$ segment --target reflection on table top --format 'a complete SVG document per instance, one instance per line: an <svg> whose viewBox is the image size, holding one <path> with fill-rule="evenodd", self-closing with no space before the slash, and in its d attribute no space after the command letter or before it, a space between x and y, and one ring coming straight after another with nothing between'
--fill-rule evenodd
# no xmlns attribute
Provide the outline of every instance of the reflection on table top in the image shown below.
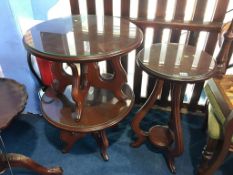
<svg viewBox="0 0 233 175"><path fill-rule="evenodd" d="M56 61L75 61L79 62L84 61L99 61L126 53L137 47L141 44L143 37L141 30L135 25L127 20L116 17L104 16L93 16L95 15L81 16L76 15L63 18L60 18L46 21L35 26L28 30L24 36L23 41L25 46L29 52L38 56L45 56L49 59Z"/></svg>
<svg viewBox="0 0 233 175"><path fill-rule="evenodd" d="M155 44L150 47L144 49L139 52L137 56L137 60L139 65L146 71L155 76L160 78L165 79L176 81L180 81L191 82L204 80L212 76L215 70L215 66L216 64L214 60L210 55L205 52L198 50L194 47L188 45L170 44L163 44Z"/></svg>

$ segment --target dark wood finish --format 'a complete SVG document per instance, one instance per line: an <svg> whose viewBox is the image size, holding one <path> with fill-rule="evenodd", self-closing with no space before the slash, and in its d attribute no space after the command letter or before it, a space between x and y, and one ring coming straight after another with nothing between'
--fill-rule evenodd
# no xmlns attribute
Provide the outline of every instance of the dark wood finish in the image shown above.
<svg viewBox="0 0 233 175"><path fill-rule="evenodd" d="M123 91L127 98L124 100L118 100L114 95L111 90L102 89L96 88L92 89L87 95L84 106L83 114L79 121L74 120L74 116L72 116L72 113L75 108L75 103L64 94L57 94L52 88L48 88L42 98L41 103L42 110L46 119L53 125L63 130L74 132L82 132L86 133L94 131L98 131L112 126L116 124L124 118L125 118L128 113L132 107L134 101L134 97L132 92L127 85L123 87Z"/></svg>
<svg viewBox="0 0 233 175"><path fill-rule="evenodd" d="M196 110L198 102L200 98L204 84L204 82L196 84L194 88L193 93L189 106L189 110L194 111ZM214 15L213 21L215 22L219 22L223 21L225 15L226 9L227 11L228 0L223 2L218 1ZM218 37L218 33L211 32L213 33L209 33L208 39L206 45L205 51L210 54L213 55L213 54ZM194 16L198 19L201 19L201 17L199 13L198 13ZM206 5L200 3L199 6L204 5ZM205 1L201 2L204 3L208 3ZM202 8L203 13L202 15L204 14L204 10ZM201 9L196 9L199 10Z"/></svg>
<svg viewBox="0 0 233 175"><path fill-rule="evenodd" d="M0 109L1 107L0 114L0 128L1 130L7 128L10 123L17 115L19 113L24 109L26 102L28 97L24 86L20 84L13 80L5 78L0 78L0 103Z"/></svg>
<svg viewBox="0 0 233 175"><path fill-rule="evenodd" d="M42 98L41 105L44 116L48 122L57 127L61 129L61 140L65 142L66 144L63 150L64 153L68 152L72 147L75 142L83 137L88 133L92 133L96 139L98 144L101 149L101 154L105 161L109 159L106 150L108 146L108 140L105 133L104 129L111 127L115 125L125 118L129 112L132 108L134 103L134 97L133 93L127 85L125 85L122 90L126 97L123 101L117 99L114 95L111 90L95 88L90 91L87 96L84 104L82 116L78 122L74 118L72 114L76 106L73 101L62 94L56 94L53 89L48 88Z"/></svg>
<svg viewBox="0 0 233 175"><path fill-rule="evenodd" d="M187 1L185 0L180 0L176 5L175 11L174 20L180 20L184 19L185 13L185 8L187 4L186 5ZM181 30L173 30L171 31L171 35L170 42L173 43L179 43L179 41L181 34ZM166 103L168 104L169 91L170 87L168 85L168 89L166 95L164 94L160 95L165 97L161 98L162 99L167 100L162 103ZM185 95L185 90L186 86L185 85L182 87L181 94L181 104L184 104L182 103Z"/></svg>
<svg viewBox="0 0 233 175"><path fill-rule="evenodd" d="M167 126L163 126L157 125L158 126L154 126L150 128L149 133L149 137L148 137L151 142L155 145L157 145L157 146L162 148L166 148L172 144L174 139L173 131L172 133L171 131Z"/></svg>
<svg viewBox="0 0 233 175"><path fill-rule="evenodd" d="M177 0L175 9L174 14L174 19L171 21L164 21L168 0L161 0L155 1L156 5L155 15L155 19L147 19L148 0L140 0L138 6L138 17L130 20L139 26L145 32L146 27L152 27L154 30L154 35L153 42L156 43L161 42L162 32L164 28L168 28L172 29L170 41L177 43L179 39L180 35L180 30L188 30L187 43L194 46L197 44L197 40L199 36L199 31L205 31L210 32L208 37L207 44L205 51L212 55L217 40L217 36L221 29L222 24L226 11L229 0L224 0L218 1L216 7L213 18L210 22L202 22L204 18L205 11L207 4L208 0L197 0L194 11L194 16L189 22L183 21L184 17L187 0ZM141 103L145 101L147 97L145 99L141 97L141 85L142 81L141 76L141 70L136 68L135 70L135 74L141 82L137 81L135 84L136 88L134 89L136 96L136 103ZM202 106L198 105L199 98L202 91L203 82L194 87L193 95L195 96L191 100L191 104L187 107L193 107L193 111L197 105L200 110ZM126 18L130 18L130 6L136 6L129 0L121 0L121 17ZM161 97L158 104L168 105L171 102L167 102L169 93L166 82L165 81L163 93ZM112 15L112 0L104 0L104 8L105 14ZM76 11L72 9L79 9L78 5L77 0L70 0L72 13ZM149 78L148 91L149 93L153 87L153 78ZM123 58L123 67L126 68L127 66L127 59ZM89 0L87 5L93 6L94 2ZM187 106L187 104L183 104L183 106ZM228 52L230 53L229 59L232 52ZM72 1L76 1L75 3ZM139 73L136 72L139 71ZM184 93L184 91L181 92Z"/></svg>
<svg viewBox="0 0 233 175"><path fill-rule="evenodd" d="M109 159L107 154L108 140L104 130L116 124L126 117L131 109L134 102L134 96L130 88L126 85L127 79L126 73L121 63L121 56L138 47L142 42L143 36L141 30L135 25L127 20L106 16L101 18L102 22L98 20L97 16L92 15L84 16L77 16L73 16L47 21L33 27L25 34L23 40L25 47L29 53L38 56L42 59L52 61L51 65L53 81L51 87L47 89L41 100L41 105L44 117L53 125L61 129L61 138L66 144L62 152L68 152L72 147L75 142L83 137L88 133L92 133L101 149L101 154L105 161ZM100 74L98 62L106 60L111 64L112 74ZM72 75L67 74L63 69L62 63L67 63L71 69ZM70 94L70 99L63 95L68 85L72 86ZM64 31L68 32L72 31L70 36L74 41L71 46L68 38ZM135 30L135 35L130 35L130 30ZM93 11L94 5L89 7L89 11ZM119 24L114 23L114 20L119 20ZM93 1L89 0L88 4ZM79 62L79 67L76 66Z"/></svg>
<svg viewBox="0 0 233 175"><path fill-rule="evenodd" d="M144 0L142 1L138 1L139 4L138 5L139 9L138 7L138 17L140 17L147 18L147 14L148 4L148 0Z"/></svg>
<svg viewBox="0 0 233 175"><path fill-rule="evenodd" d="M76 15L80 14L79 5L78 0L70 0L71 13L74 15Z"/></svg>
<svg viewBox="0 0 233 175"><path fill-rule="evenodd" d="M121 16L124 17L129 17L130 15L130 0L123 0L125 1L121 1Z"/></svg>
<svg viewBox="0 0 233 175"><path fill-rule="evenodd" d="M221 31L222 22L210 22L194 21L186 22L188 21L179 20L175 20L167 21L164 19L159 19L149 20L142 18L138 18L136 19L129 19L129 20L137 25L142 28L148 27L161 28L167 28L179 30L199 31L217 32L217 33Z"/></svg>
<svg viewBox="0 0 233 175"><path fill-rule="evenodd" d="M149 27L153 27L155 32L154 41L155 42L161 42L161 35L162 29L167 28L172 29L172 33L173 35L175 30L177 34L181 33L177 30L187 30L195 32L196 37L197 39L197 34L201 31L205 31L214 33L218 34L221 30L222 23L220 22L202 22L197 20L195 21L186 22L180 19L178 14L178 17L171 21L165 21L165 19L157 18L153 20L148 20L144 18L130 19L133 22L142 28ZM169 87L169 83L165 82L164 85L162 94L160 100L158 104L162 106L166 106L170 103L168 103ZM140 70L137 69L139 68L135 68L135 82L134 86L139 87L134 89L134 90L136 94L140 94L141 90L141 74ZM194 94L196 98L192 100L191 101L193 105L189 105L193 107L196 106L197 102L199 99L202 89L202 84L200 89L196 87L195 93L196 91L196 95ZM154 82L153 78L150 77L149 79L148 92L152 86L151 82ZM136 95L136 103L140 103L141 99L141 97ZM176 36L172 35L171 41L177 42L174 37ZM185 91L182 91L182 100L184 95ZM157 12L161 15L162 12ZM178 37L175 38L178 39Z"/></svg>
<svg viewBox="0 0 233 175"><path fill-rule="evenodd" d="M200 54L196 53L196 48L188 45L181 45L172 43L168 44L163 44L159 43L157 44L153 44L150 48L141 50L137 55L137 64L145 71L149 74L153 76L158 77L161 79L178 82L182 82L187 83L185 82L193 83L198 81L202 81L209 78L213 75L215 68L216 63L215 62L211 55L210 55L205 52L201 51ZM179 47L183 47L181 56L177 59L177 51ZM165 60L171 60L169 62ZM166 47L167 49L162 50ZM147 55L149 56L144 56Z"/></svg>
<svg viewBox="0 0 233 175"><path fill-rule="evenodd" d="M23 38L23 42L25 47L30 53L39 57L43 59L46 57L47 60L62 62L74 62L78 63L91 62L95 62L105 60L110 60L116 57L123 55L140 46L142 42L143 36L141 30L134 25L129 27L130 22L124 19L120 19L120 24L121 28L119 36L114 34L114 29L119 31L119 26L113 23L114 18L109 16L104 17L104 23L98 23L95 15L83 16L76 15L63 18L55 19L43 22L37 25L30 30L26 32ZM70 51L67 45L67 36L63 34L65 30L66 32L73 31L75 36L71 36L75 43L75 53ZM129 30L135 30L135 36L129 36ZM104 29L105 32L98 31L97 25ZM51 31L51 27L56 29L58 31ZM85 38L89 41L85 44ZM42 39L43 43L40 43ZM40 36L38 39L38 35ZM71 20L73 23L72 25Z"/></svg>
<svg viewBox="0 0 233 175"><path fill-rule="evenodd" d="M141 89L142 75L142 71L135 63L134 82L133 90L135 94L139 94L141 93ZM143 44L142 42L141 46L136 49L136 53L137 53L143 48L145 40L143 40ZM137 95L135 98L135 101L138 105L140 102L140 95ZM145 33L145 29L142 29L143 33Z"/></svg>
<svg viewBox="0 0 233 175"><path fill-rule="evenodd" d="M109 145L109 143L105 130L102 130L98 132L94 132L93 134L95 138L97 143L99 146L101 150L101 154L103 159L107 161L108 159L109 161L109 157L107 153L107 149Z"/></svg>
<svg viewBox="0 0 233 175"><path fill-rule="evenodd" d="M144 71L158 79L150 96L145 104L136 114L136 115L132 121L132 128L137 137L136 141L132 143L132 146L137 147L141 145L145 140L147 136L155 146L164 148L167 150L166 159L170 169L174 174L176 171L174 162L174 158L182 154L184 150L183 137L181 125L180 106L182 102L181 99L182 95L181 90L184 90L183 86L188 83L196 83L201 82L213 76L216 70L216 64L213 58L208 54L204 52L196 53L195 47L186 45L172 44L155 44L150 47L143 49L137 54L137 63ZM154 103L161 91L164 79L165 80L171 83L171 117L167 128L163 126L152 127L148 132L140 129L140 123ZM183 53L178 53L180 49ZM173 146L170 145L174 142Z"/></svg>
<svg viewBox="0 0 233 175"><path fill-rule="evenodd" d="M112 16L113 14L113 0L104 0L104 13L105 15Z"/></svg>
<svg viewBox="0 0 233 175"><path fill-rule="evenodd" d="M161 0L155 1L156 5L155 15L155 19L147 19L148 0L140 0L138 6L138 17L130 20L139 26L143 30L144 34L147 27L152 27L154 30L154 35L153 42L156 43L161 42L162 32L164 28L168 28L172 29L170 41L177 43L179 39L180 35L180 30L188 30L187 44L195 46L197 44L197 40L199 36L199 31L205 31L210 32L205 50L212 55L217 40L217 36L221 29L224 15L225 16L227 5L230 0L224 0L218 1L216 7L212 21L203 23L204 15L208 0L197 0L197 2L194 10L194 14L193 18L189 21L183 21L184 17L187 0L177 0L175 9L174 14L174 19L171 21L164 21L168 0ZM199 98L202 91L203 82L194 87L193 95L195 96L191 99L191 103L189 106L186 104L182 105L194 110L197 105L200 110L202 106L198 105ZM135 71L135 75L141 82L137 81L134 85L135 97L138 104L143 102L147 99L141 98L141 85L142 81L141 76L141 70L136 68ZM130 18L130 5L134 6L136 4L131 4L131 0L121 0L121 17L126 18ZM165 81L164 89L158 104L167 105L169 104L168 100L169 90ZM104 8L105 14L112 15L112 0L104 0ZM76 0L70 0L71 4L72 14L75 8L79 9L78 4ZM150 92L153 87L153 78L149 78L149 82L147 91ZM123 58L123 67L126 68L127 66L127 59ZM94 2L89 0L87 5L93 6ZM232 52L230 52L230 58ZM76 1L75 3L72 1Z"/></svg>
<svg viewBox="0 0 233 175"><path fill-rule="evenodd" d="M140 123L145 116L147 112L151 109L155 102L158 96L161 92L162 88L164 82L161 80L157 80L155 83L154 87L151 94L150 95L146 102L139 110L136 114L133 120L132 121L131 126L134 132L137 137L135 141L132 143L131 144L132 147L138 147L142 144L143 144L145 140L148 135L148 132L144 132L140 127Z"/></svg>
<svg viewBox="0 0 233 175"><path fill-rule="evenodd" d="M4 78L1 78L0 81L0 109L1 107L0 114L0 130L2 130L6 128L10 123L24 108L28 97L24 86L13 80ZM31 159L23 155L14 153L2 153L1 151L0 158L0 172L2 172L9 168L8 161L11 167L22 167L36 172L40 174L47 175L61 175L63 171L60 167L48 168L46 168L37 163Z"/></svg>
<svg viewBox="0 0 233 175"><path fill-rule="evenodd" d="M201 0L197 1L197 2L194 14L193 21L203 21L204 17L204 15L206 7L208 0ZM190 34L188 44L194 46L196 46L198 38L200 31L197 31L193 32L193 30Z"/></svg>
<svg viewBox="0 0 233 175"><path fill-rule="evenodd" d="M210 137L208 137L207 144L204 149L201 163L198 169L198 174L201 175L211 175L223 164L224 160L228 154L230 150L230 152L232 152L233 144L231 141L233 136L233 117L232 112L233 108L232 101L227 94L228 93L232 93L230 89L228 88L232 87L233 83L233 76L231 75L226 75L221 78L222 79L217 79L217 78L209 80L207 83L209 85L210 89L212 92L225 118L225 120L224 124L219 124L222 125L220 129L222 134L221 138L217 139L213 139Z"/></svg>
<svg viewBox="0 0 233 175"><path fill-rule="evenodd" d="M88 12L86 13L91 14L96 14L96 6L95 2L97 1L93 0L88 0L86 1L87 3L87 8Z"/></svg>
<svg viewBox="0 0 233 175"><path fill-rule="evenodd" d="M49 169L42 166L31 159L21 154L11 153L7 153L6 155L2 154L0 154L0 164L1 162L0 168L0 172L2 172L6 170L7 167L8 169L8 162L9 160L10 164L11 167L24 168L28 169L42 175L60 175L64 173L60 167L56 167L50 168Z"/></svg>

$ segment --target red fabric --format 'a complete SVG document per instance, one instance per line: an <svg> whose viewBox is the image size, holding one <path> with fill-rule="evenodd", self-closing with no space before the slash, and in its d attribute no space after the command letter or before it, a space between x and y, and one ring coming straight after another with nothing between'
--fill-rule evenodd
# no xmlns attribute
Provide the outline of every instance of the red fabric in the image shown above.
<svg viewBox="0 0 233 175"><path fill-rule="evenodd" d="M52 71L51 66L52 68L52 62L42 59L38 57L36 57L37 62L39 69L42 81L44 84L44 85L48 86L51 85L53 80Z"/></svg>

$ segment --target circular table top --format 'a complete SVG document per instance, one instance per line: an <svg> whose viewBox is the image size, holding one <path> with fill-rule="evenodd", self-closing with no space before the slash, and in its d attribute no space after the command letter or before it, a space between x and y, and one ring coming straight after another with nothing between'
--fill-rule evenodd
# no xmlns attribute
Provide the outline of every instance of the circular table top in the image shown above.
<svg viewBox="0 0 233 175"><path fill-rule="evenodd" d="M93 15L83 16L75 15L67 17L49 20L41 23L33 27L26 32L23 38L23 42L27 50L31 53L37 56L54 61L77 62L86 62L106 60L126 53L138 47L142 43L143 35L140 29L134 24L125 19L108 16L97 16Z"/></svg>
<svg viewBox="0 0 233 175"><path fill-rule="evenodd" d="M215 60L210 55L203 51L198 50L197 51L195 47L187 45L181 45L173 43L168 44L164 44L158 43L160 44L154 44L150 47L142 49L137 55L137 62L140 67L144 70L151 75L161 79L182 82L192 82L201 81L205 80L209 78L214 74L216 65Z"/></svg>
<svg viewBox="0 0 233 175"><path fill-rule="evenodd" d="M6 128L14 117L20 112L24 109L27 100L27 96L28 97L24 86L13 80L4 78L0 78L0 129L2 129Z"/></svg>

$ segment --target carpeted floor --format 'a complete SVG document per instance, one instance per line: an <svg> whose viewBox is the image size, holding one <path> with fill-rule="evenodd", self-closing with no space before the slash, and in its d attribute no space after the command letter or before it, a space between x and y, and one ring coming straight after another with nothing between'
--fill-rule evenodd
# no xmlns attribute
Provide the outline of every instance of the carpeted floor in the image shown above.
<svg viewBox="0 0 233 175"><path fill-rule="evenodd" d="M99 153L99 150L94 139L90 136L85 137L76 144L70 153L64 154L61 153L62 144L59 139L59 130L50 125L41 117L30 115L22 115L11 124L2 134L8 152L12 152L21 153L31 157L38 162L49 167L59 165L64 169L64 175L100 175L104 174L109 175L145 175L149 174L162 175L167 175L171 174L168 169L165 161L163 157L162 152L153 147L148 141L139 148L131 148L129 145L134 136L129 124L135 112L139 109L135 108L126 119L117 127L109 129L107 133L109 138L110 144L108 151L110 159L108 162L103 161ZM203 119L199 116L194 116L186 114L182 119L182 123L184 134L185 151L184 154L176 159L177 175L193 175L196 167L201 156L201 152L202 148L205 143L205 133L201 130ZM166 123L166 122L170 113L157 110L152 110L147 116L142 125L145 129L156 123L161 124ZM215 175L232 175L233 170L232 163L232 155ZM33 175L35 174L24 169L13 169L13 173L16 175ZM8 171L3 174L7 175L11 173Z"/></svg>

